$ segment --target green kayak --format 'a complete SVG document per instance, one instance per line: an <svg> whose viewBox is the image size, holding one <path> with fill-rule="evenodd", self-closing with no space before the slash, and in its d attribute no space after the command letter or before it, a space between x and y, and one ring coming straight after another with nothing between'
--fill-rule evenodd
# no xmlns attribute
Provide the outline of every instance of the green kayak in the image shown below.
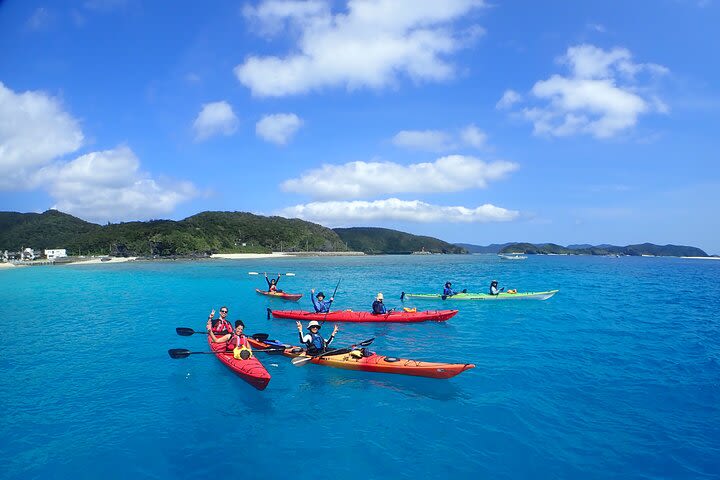
<svg viewBox="0 0 720 480"><path fill-rule="evenodd" d="M488 300L492 301L511 300L546 300L556 294L559 290L551 290L540 292L524 292L510 293L504 292L497 295L493 295L482 293L461 293L451 296L444 296L440 294L416 294L401 292L401 300L408 298L419 300Z"/></svg>

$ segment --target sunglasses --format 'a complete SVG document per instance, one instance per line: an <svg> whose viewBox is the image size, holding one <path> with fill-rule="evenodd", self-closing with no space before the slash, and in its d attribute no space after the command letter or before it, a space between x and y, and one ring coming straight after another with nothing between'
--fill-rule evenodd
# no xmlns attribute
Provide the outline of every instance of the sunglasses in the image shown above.
<svg viewBox="0 0 720 480"><path fill-rule="evenodd" d="M220 310L220 313L228 313L228 310Z"/></svg>

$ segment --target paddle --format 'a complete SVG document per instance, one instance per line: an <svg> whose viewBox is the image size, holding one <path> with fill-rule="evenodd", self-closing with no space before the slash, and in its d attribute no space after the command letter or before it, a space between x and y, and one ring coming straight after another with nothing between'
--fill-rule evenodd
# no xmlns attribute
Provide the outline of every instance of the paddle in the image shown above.
<svg viewBox="0 0 720 480"><path fill-rule="evenodd" d="M339 279L338 283L337 283L334 291L328 306L328 310L329 311L325 312L325 316L321 324L323 326L327 318L327 316L330 312L331 305L334 300L339 284L341 280Z"/></svg>
<svg viewBox="0 0 720 480"><path fill-rule="evenodd" d="M191 336L194 334L203 334L207 335L209 332L201 331L196 331L191 328L183 327L176 327L176 333L181 336ZM261 342L267 340L269 337L269 335L265 333L258 333L251 335L252 338Z"/></svg>
<svg viewBox="0 0 720 480"><path fill-rule="evenodd" d="M191 355L198 354L209 354L224 353L230 354L234 353L230 351L226 352L218 352L198 351L194 352L187 349L179 349L169 349L168 352L169 356L174 359L179 359L186 358ZM254 349L253 352L263 352L268 353L283 352L285 349Z"/></svg>
<svg viewBox="0 0 720 480"><path fill-rule="evenodd" d="M345 348L336 349L329 351L319 355L309 356L304 356L293 358L290 362L295 366L302 366L309 362L314 358L319 358L333 354L347 349L348 347L343 347ZM364 347L370 345L374 341L374 337L369 339L361 342L350 347L349 348L360 347Z"/></svg>
<svg viewBox="0 0 720 480"><path fill-rule="evenodd" d="M291 272L286 272L288 273L278 273L278 275L285 276L296 276L296 274ZM248 272L249 275L260 275L260 273L251 271L252 272Z"/></svg>

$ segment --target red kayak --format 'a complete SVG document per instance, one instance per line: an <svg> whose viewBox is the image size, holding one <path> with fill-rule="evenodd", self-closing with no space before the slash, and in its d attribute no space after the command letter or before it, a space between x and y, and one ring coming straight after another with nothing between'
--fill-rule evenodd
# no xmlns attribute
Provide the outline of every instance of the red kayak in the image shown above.
<svg viewBox="0 0 720 480"><path fill-rule="evenodd" d="M284 292L271 292L264 290L256 289L256 293L270 297L275 298L292 301L298 301L302 296L302 294L292 294Z"/></svg>
<svg viewBox="0 0 720 480"><path fill-rule="evenodd" d="M227 352L225 343L213 343L211 338L208 334L208 342L216 357L231 370L253 386L259 390L264 390L267 386L271 377L263 365L254 355L246 360L239 359L235 359L232 352ZM254 346L255 342L250 344Z"/></svg>
<svg viewBox="0 0 720 480"><path fill-rule="evenodd" d="M327 313L318 313L300 310L269 310L274 318L283 319L289 319L310 321L311 320L335 322L380 322L411 323L429 321L446 321L457 314L459 310L435 310L418 312L396 311L389 312L386 314L374 314L370 312L346 310L344 311L334 311Z"/></svg>
<svg viewBox="0 0 720 480"><path fill-rule="evenodd" d="M311 358L310 363L344 369L382 373L397 374L442 379L450 378L475 367L474 364L427 362L380 355L363 349L350 354L350 349L344 349L336 354ZM282 344L272 340L264 342L249 338L249 341L253 347L262 349L275 348ZM303 348L290 346L286 346L283 355L289 357L297 357L308 356Z"/></svg>

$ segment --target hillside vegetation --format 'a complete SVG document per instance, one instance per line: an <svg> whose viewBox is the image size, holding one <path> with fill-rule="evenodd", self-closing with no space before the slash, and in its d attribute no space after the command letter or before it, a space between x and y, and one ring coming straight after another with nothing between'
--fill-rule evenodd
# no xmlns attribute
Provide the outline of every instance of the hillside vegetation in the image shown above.
<svg viewBox="0 0 720 480"><path fill-rule="evenodd" d="M569 247L565 247L555 244L550 243L542 244L520 243L511 243L502 248L499 253L555 254L580 255L621 255L638 256L642 255L665 256L687 256L708 257L707 253L697 247L676 245L664 245L664 246L647 243L624 246L603 245L597 246L573 245Z"/></svg>
<svg viewBox="0 0 720 480"><path fill-rule="evenodd" d="M333 229L347 245L350 250L362 251L369 254L379 254L383 253L394 254L407 254L424 249L433 253L467 253L466 249L432 237L414 235L400 231L382 228L362 227L355 227L351 228L339 228Z"/></svg>

